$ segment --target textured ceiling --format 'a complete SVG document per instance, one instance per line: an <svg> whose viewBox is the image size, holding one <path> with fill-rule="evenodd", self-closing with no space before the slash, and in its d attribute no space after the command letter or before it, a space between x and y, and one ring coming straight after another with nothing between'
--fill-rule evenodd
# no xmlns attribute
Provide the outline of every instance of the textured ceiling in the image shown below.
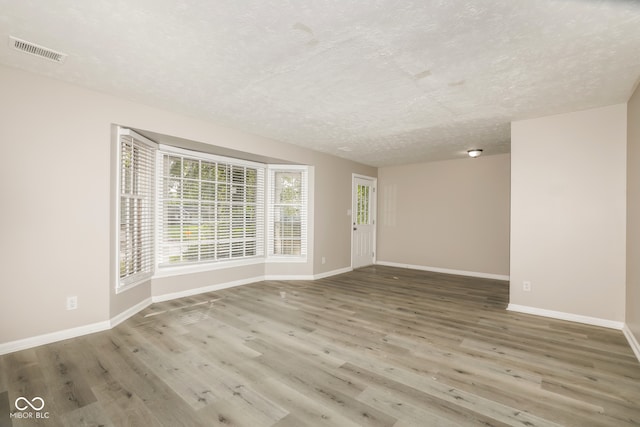
<svg viewBox="0 0 640 427"><path fill-rule="evenodd" d="M0 0L0 63L16 67L271 138L319 150L376 166L462 157L468 148L482 147L487 154L509 152L510 121L607 105L627 101L640 74L640 1L555 0L417 0L351 0L111 0L107 1L49 0ZM65 64L57 64L9 49L9 34L69 54Z"/></svg>

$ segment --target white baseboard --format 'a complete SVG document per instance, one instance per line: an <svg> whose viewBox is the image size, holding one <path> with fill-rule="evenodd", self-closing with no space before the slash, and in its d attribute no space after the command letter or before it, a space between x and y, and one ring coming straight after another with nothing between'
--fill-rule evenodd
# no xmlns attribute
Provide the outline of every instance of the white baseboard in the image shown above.
<svg viewBox="0 0 640 427"><path fill-rule="evenodd" d="M183 291L152 296L152 303L162 302L209 292L216 291L233 287L259 282L264 280L264 276L256 276L258 277L249 278L218 284L197 288L190 289Z"/></svg>
<svg viewBox="0 0 640 427"><path fill-rule="evenodd" d="M342 274L353 271L352 267L347 267L339 269L316 274L314 275L266 275L263 280L274 280L278 281L295 280L306 280L310 281L317 280L337 275Z"/></svg>
<svg viewBox="0 0 640 427"><path fill-rule="evenodd" d="M36 336L0 344L0 355L6 354L60 341L111 329L137 313L151 304L151 298L148 298L120 313L109 320L90 324Z"/></svg>
<svg viewBox="0 0 640 427"><path fill-rule="evenodd" d="M144 309L152 304L152 299L153 298L149 297L135 305L122 312L110 319L110 328L114 328L121 323Z"/></svg>
<svg viewBox="0 0 640 427"><path fill-rule="evenodd" d="M284 274L282 275L266 275L260 280L275 281L300 280L314 280L314 276L312 275L288 275Z"/></svg>
<svg viewBox="0 0 640 427"><path fill-rule="evenodd" d="M161 302L199 294L258 282L266 280L316 280L352 271L351 267L339 269L314 275L286 275L260 276L177 292L153 296L138 303L108 320L91 324L4 343L0 343L0 355L6 354L64 340L111 329L128 319L153 303Z"/></svg>
<svg viewBox="0 0 640 427"><path fill-rule="evenodd" d="M352 271L352 267L348 267L314 275L272 275L258 276L251 278L202 287L179 292L164 294L151 297L153 303L166 301L224 289L268 280L279 281L291 281L295 280L306 281L312 281Z"/></svg>
<svg viewBox="0 0 640 427"><path fill-rule="evenodd" d="M509 281L511 276L505 275L493 274L489 273L475 272L463 270L459 270L417 265L399 263L384 261L377 261L376 264L378 265L411 269L441 273L474 277L498 280Z"/></svg>
<svg viewBox="0 0 640 427"><path fill-rule="evenodd" d="M609 320L605 319L586 316L569 313L549 310L532 307L513 304L509 304L507 310L526 314L530 314L545 317L597 326L613 329L622 330L624 326L623 322Z"/></svg>
<svg viewBox="0 0 640 427"><path fill-rule="evenodd" d="M640 343L639 343L634 335L627 325L625 324L622 330L624 334L638 361L640 361Z"/></svg>
<svg viewBox="0 0 640 427"><path fill-rule="evenodd" d="M99 322L72 328L36 336L4 343L0 343L0 355L6 354L64 340L107 330L111 328L110 321Z"/></svg>
<svg viewBox="0 0 640 427"><path fill-rule="evenodd" d="M346 267L344 268L338 269L326 272L315 274L312 278L312 280L317 280L337 275L347 273L352 271L354 270L350 267Z"/></svg>

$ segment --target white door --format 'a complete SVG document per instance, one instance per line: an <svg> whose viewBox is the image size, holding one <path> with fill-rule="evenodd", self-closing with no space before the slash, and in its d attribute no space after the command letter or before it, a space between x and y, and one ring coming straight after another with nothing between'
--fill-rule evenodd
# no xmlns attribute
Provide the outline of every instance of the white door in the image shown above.
<svg viewBox="0 0 640 427"><path fill-rule="evenodd" d="M376 179L372 178L353 175L353 182L352 233L352 268L357 268L373 264L375 261L375 247L376 227L375 223L376 203Z"/></svg>

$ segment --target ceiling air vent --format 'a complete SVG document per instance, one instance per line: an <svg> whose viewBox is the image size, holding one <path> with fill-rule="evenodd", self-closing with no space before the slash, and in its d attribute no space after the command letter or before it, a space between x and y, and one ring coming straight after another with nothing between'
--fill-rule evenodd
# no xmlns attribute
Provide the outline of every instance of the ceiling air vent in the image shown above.
<svg viewBox="0 0 640 427"><path fill-rule="evenodd" d="M63 63L67 55L42 46L38 45L34 43L19 39L10 35L9 40L10 46L19 51L36 56L50 60L59 63Z"/></svg>

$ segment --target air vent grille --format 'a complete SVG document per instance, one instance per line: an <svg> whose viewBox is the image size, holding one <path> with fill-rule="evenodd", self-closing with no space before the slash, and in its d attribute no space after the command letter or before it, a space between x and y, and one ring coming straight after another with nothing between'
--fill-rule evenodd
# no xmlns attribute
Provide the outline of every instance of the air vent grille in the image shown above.
<svg viewBox="0 0 640 427"><path fill-rule="evenodd" d="M19 39L10 35L9 40L10 46L19 51L36 56L50 60L59 63L63 63L67 55L45 47L38 45L34 43Z"/></svg>

